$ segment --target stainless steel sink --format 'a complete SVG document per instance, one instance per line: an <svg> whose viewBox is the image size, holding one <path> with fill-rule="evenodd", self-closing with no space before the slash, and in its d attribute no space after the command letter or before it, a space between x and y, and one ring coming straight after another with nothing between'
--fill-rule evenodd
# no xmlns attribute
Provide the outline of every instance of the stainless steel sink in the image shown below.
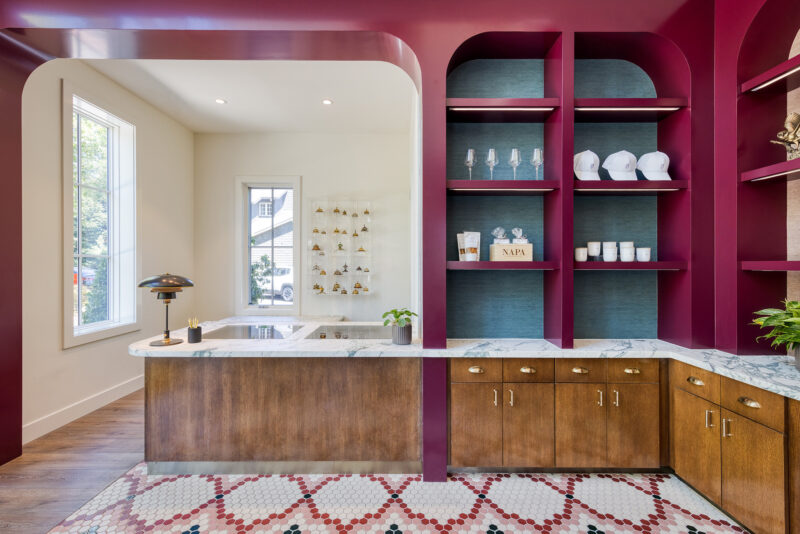
<svg viewBox="0 0 800 534"><path fill-rule="evenodd" d="M319 327L306 337L306 339L370 339L383 340L392 338L392 331L391 327L387 327L375 325L331 325Z"/></svg>
<svg viewBox="0 0 800 534"><path fill-rule="evenodd" d="M303 326L295 324L279 324L277 325L228 325L212 331L203 334L203 339L284 339L289 337Z"/></svg>

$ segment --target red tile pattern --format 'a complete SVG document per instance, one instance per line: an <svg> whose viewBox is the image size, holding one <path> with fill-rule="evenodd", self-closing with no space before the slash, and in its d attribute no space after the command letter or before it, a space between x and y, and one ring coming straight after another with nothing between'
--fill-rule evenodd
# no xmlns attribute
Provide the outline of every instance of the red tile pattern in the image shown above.
<svg viewBox="0 0 800 534"><path fill-rule="evenodd" d="M583 533L594 534L630 532L709 534L713 533L746 532L678 479L666 474L458 474L443 483L424 483L419 475L210 475L146 476L146 466L141 463L50 532L57 533L176 533L275 532L298 534L313 532L375 532L397 534L412 532L474 532L497 534L522 532Z"/></svg>

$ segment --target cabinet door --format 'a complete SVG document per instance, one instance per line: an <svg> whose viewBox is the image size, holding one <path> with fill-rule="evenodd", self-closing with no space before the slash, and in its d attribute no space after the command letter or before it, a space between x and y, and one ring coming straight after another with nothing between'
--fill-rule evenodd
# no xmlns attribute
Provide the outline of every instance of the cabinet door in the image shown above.
<svg viewBox="0 0 800 534"><path fill-rule="evenodd" d="M602 383L561 383L556 385L556 467L572 468L606 467L606 459L606 384Z"/></svg>
<svg viewBox="0 0 800 534"><path fill-rule="evenodd" d="M494 467L502 465L502 383L453 383L450 388L450 464L459 467Z"/></svg>
<svg viewBox="0 0 800 534"><path fill-rule="evenodd" d="M503 465L511 467L554 467L554 384L518 383L505 383L503 386L504 392L503 421Z"/></svg>
<svg viewBox="0 0 800 534"><path fill-rule="evenodd" d="M785 436L782 434L723 408L722 463L722 508L754 532L765 533L785 533L785 508L786 504L785 483Z"/></svg>
<svg viewBox="0 0 800 534"><path fill-rule="evenodd" d="M721 504L721 470L720 413L719 407L705 400L679 389L673 388L673 399L672 430L674 452L673 465L675 472L682 478L714 503Z"/></svg>
<svg viewBox="0 0 800 534"><path fill-rule="evenodd" d="M660 404L659 400L660 388L658 384L622 383L623 384L608 384L608 412L607 434L608 466L624 468L656 468L660 466L659 421Z"/></svg>

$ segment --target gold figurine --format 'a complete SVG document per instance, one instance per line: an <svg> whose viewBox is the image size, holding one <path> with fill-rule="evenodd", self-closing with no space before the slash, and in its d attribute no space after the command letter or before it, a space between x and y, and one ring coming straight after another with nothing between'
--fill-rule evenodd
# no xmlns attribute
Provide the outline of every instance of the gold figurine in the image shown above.
<svg viewBox="0 0 800 534"><path fill-rule="evenodd" d="M786 117L784 125L784 130L778 132L777 136L778 140L772 140L769 142L776 144L783 145L787 151L789 159L793 159L800 158L800 114L792 112Z"/></svg>

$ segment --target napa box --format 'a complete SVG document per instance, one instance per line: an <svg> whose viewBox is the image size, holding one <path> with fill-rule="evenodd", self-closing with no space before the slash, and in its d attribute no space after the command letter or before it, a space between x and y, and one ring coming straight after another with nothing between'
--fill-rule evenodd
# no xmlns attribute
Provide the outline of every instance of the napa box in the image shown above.
<svg viewBox="0 0 800 534"><path fill-rule="evenodd" d="M533 261L533 249L532 244L529 243L525 244L490 244L490 261Z"/></svg>

